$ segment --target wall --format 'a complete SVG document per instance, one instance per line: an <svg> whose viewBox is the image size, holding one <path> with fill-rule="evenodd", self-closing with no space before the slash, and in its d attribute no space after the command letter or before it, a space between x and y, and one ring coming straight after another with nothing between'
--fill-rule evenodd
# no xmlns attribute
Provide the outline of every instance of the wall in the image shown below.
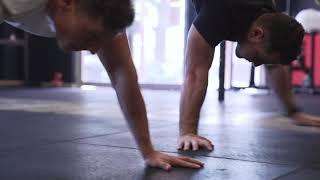
<svg viewBox="0 0 320 180"><path fill-rule="evenodd" d="M29 60L29 79L30 83L35 83L48 82L52 80L54 72L61 72L63 75L63 80L66 82L74 82L75 80L74 74L75 70L75 65L71 53L67 53L60 50L56 43L56 39L48 38L44 38L31 35L29 39L29 54L30 52Z"/></svg>
<svg viewBox="0 0 320 180"><path fill-rule="evenodd" d="M23 80L24 74L23 50L23 46L19 45L15 45L8 43L3 43L3 40L1 44L0 47L0 80ZM2 40L8 39L11 35L15 34L17 38L21 39L23 35L23 32L13 28L10 26L6 24L1 24L0 27L0 39Z"/></svg>

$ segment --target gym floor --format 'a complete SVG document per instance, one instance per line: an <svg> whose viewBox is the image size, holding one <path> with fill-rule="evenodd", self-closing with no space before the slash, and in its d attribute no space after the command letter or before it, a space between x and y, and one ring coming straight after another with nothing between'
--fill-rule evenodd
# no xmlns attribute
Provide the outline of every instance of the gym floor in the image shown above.
<svg viewBox="0 0 320 180"><path fill-rule="evenodd" d="M215 150L211 152L177 152L175 148L178 134L178 123L179 93L175 91L143 91L147 106L153 143L157 149L167 153L188 155L201 160L206 164L202 170L196 170L176 168L170 172L145 167L119 108L115 94L111 88L99 88L95 91L84 91L78 88L61 88L57 89L35 88L0 88L0 180L49 180L53 179L70 180L114 179L119 180L147 179L156 180L198 180L215 179L258 180L263 179L304 180L318 180L320 176L320 129L315 128L295 126L290 120L280 115L281 109L272 95L266 93L254 94L242 91L237 92L231 91L226 93L226 100L224 104L218 104L216 91L210 92L204 105L200 127L200 134L209 138L215 143ZM302 95L297 95L297 100L306 112L320 115L319 104L320 96Z"/></svg>

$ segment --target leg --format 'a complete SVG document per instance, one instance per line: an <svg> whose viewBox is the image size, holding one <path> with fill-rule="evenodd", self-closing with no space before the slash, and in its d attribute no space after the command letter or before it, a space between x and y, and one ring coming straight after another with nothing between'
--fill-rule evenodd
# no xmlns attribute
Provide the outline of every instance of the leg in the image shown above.
<svg viewBox="0 0 320 180"><path fill-rule="evenodd" d="M198 132L197 132L200 113L201 107L204 101L206 94L208 82L208 76L209 70L213 61L214 51L198 32L194 26L192 26L189 33L188 38L186 57L186 73L181 97L180 106L180 137L178 149L190 150L190 146L194 150L198 150L199 146L201 147L205 147L211 150L212 146L211 142L201 137L197 136Z"/></svg>
<svg viewBox="0 0 320 180"><path fill-rule="evenodd" d="M320 126L320 117L313 116L300 112L299 111L296 105L294 98L294 96L291 90L291 85L290 85L288 68L284 66L278 65L274 65L270 66L267 66L267 67L272 84L273 87L277 96L282 104L285 108L287 112L289 117L290 117L294 120L297 125L308 126Z"/></svg>

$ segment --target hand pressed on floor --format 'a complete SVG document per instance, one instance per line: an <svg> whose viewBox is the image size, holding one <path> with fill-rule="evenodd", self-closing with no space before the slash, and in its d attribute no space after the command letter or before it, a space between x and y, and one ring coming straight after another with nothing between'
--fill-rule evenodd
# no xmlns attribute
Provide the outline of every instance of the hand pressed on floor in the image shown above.
<svg viewBox="0 0 320 180"><path fill-rule="evenodd" d="M211 141L203 137L192 134L188 134L180 137L178 141L178 145L177 149L180 150L186 150L184 151L191 150L196 151L200 149L201 148L203 148L207 150L211 151L214 149L214 145L211 142Z"/></svg>
<svg viewBox="0 0 320 180"><path fill-rule="evenodd" d="M296 125L303 126L311 126L320 127L320 117L316 116L309 115L304 113L299 112L294 114L293 114L291 118L294 120Z"/></svg>
<svg viewBox="0 0 320 180"><path fill-rule="evenodd" d="M165 154L155 151L146 157L145 160L146 165L151 167L160 168L168 171L172 169L172 167L181 167L198 169L203 167L204 165L203 163L197 160L187 157L181 157L173 156Z"/></svg>

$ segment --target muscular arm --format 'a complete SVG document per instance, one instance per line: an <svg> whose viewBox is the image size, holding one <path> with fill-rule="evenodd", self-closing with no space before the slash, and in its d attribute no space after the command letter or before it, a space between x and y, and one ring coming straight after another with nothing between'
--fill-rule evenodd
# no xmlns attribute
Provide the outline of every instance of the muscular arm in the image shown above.
<svg viewBox="0 0 320 180"><path fill-rule="evenodd" d="M200 110L205 98L206 93L208 84L208 75L213 59L214 51L202 37L196 29L192 26L188 37L188 41L186 55L186 73L184 81L181 99L180 106L180 135L184 135L190 133L197 134L198 123L199 119Z"/></svg>
<svg viewBox="0 0 320 180"><path fill-rule="evenodd" d="M99 58L107 71L117 95L120 105L135 139L141 153L146 162L147 165L154 167L160 167L168 171L173 166L178 166L194 168L199 168L203 165L201 162L185 157L176 157L163 154L154 150L150 138L148 127L147 115L144 101L139 88L136 71L132 60L127 38L126 34L122 33L110 42L105 42L103 48L98 53Z"/></svg>
<svg viewBox="0 0 320 180"><path fill-rule="evenodd" d="M291 87L289 77L289 72L287 67L286 66L278 65L267 65L267 68L271 82L272 82L272 86L275 92L281 103L282 103L289 115L296 109L296 105L293 94L291 91Z"/></svg>
<svg viewBox="0 0 320 180"><path fill-rule="evenodd" d="M292 118L297 125L308 126L315 126L320 127L320 117L307 114L298 111L296 103L294 99L294 96L291 90L291 88L289 76L289 72L287 67L280 65L270 65L272 66L267 66L267 67L272 84L276 94L279 99L281 103L285 108L286 111L290 118Z"/></svg>
<svg viewBox="0 0 320 180"><path fill-rule="evenodd" d="M201 137L199 141L198 130L198 125L201 108L205 98L208 84L208 76L209 70L213 61L214 51L205 40L199 33L193 25L189 31L188 40L186 55L186 73L181 97L180 106L180 134L181 138L179 143L178 148L188 150L193 145L193 150L197 150L199 146L206 146L209 150L212 143L201 141L205 139ZM187 136L189 135L193 137Z"/></svg>

